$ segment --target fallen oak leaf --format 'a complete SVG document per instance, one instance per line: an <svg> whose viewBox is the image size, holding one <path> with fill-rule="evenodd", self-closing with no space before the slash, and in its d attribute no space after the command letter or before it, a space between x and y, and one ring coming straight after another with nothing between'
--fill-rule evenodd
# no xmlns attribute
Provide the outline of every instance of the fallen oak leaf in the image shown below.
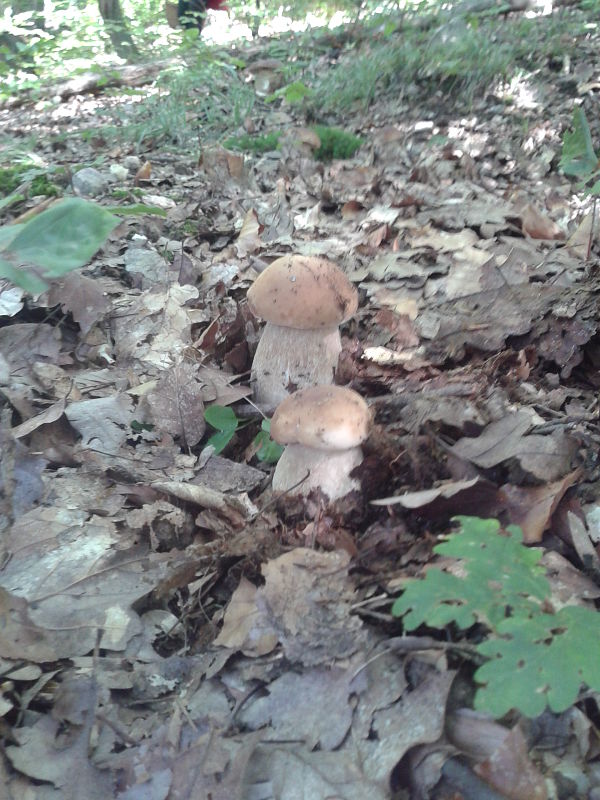
<svg viewBox="0 0 600 800"><path fill-rule="evenodd" d="M565 234L555 222L535 208L532 204L527 204L521 213L521 220L522 230L525 235L534 239L555 240L561 240L565 238Z"/></svg>

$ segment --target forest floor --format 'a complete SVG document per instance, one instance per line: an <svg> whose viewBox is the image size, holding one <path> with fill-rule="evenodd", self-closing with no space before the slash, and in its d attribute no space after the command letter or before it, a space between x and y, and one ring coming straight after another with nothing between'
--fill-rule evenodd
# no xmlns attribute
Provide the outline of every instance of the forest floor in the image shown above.
<svg viewBox="0 0 600 800"><path fill-rule="evenodd" d="M247 83L259 92L240 133L281 133L278 150L243 155L203 141L201 158L149 135L140 143L106 133L100 124L113 108L132 108L152 94L152 86L66 91L0 109L0 126L16 141L35 135L38 163L60 167L66 195L74 185L122 218L88 268L66 274L35 300L13 287L0 285L1 478L3 486L0 654L0 729L4 745L0 781L9 800L197 800L452 798L600 798L598 631L574 635L555 658L558 622L547 636L526 639L512 668L497 653L501 676L479 695L473 675L482 641L519 642L518 633L503 633L502 622L556 619L563 608L592 609L600 595L598 253L591 199L558 169L563 139L578 103L597 126L600 82L597 40L581 38L575 59L542 63L520 82L475 96L466 108L442 86L421 97L418 87L394 87L338 115L336 123L363 140L354 157L322 163L314 158L314 132L303 106L263 100L279 86L283 63L252 69L273 44L259 39L245 50ZM249 372L262 324L249 312L245 293L268 263L287 253L325 257L339 264L359 291L359 311L342 329L343 350L336 379L368 400L374 422L359 472L361 492L331 506L318 496L297 504L276 502L269 487L273 465L256 457L262 415L250 401ZM408 579L442 568L474 597L467 625L458 618L462 599L442 592L412 628L391 612ZM342 63L352 81L353 54L368 52L371 40L349 37L305 55L323 74ZM455 558L432 551L456 525L461 515L464 536L487 537L495 579L476 577L479 557L455 540ZM208 450L204 408L231 406L241 424L221 454ZM5 224L41 203L34 197L3 210ZM74 174L83 165L96 169L87 182ZM501 544L514 542L509 562L502 562ZM519 525L528 549L522 548L509 525ZM536 596L535 610L516 611Z"/></svg>

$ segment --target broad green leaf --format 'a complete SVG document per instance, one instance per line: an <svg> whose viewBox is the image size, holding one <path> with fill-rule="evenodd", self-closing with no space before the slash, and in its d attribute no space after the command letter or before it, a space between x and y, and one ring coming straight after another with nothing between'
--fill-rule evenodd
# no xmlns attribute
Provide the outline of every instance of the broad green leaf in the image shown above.
<svg viewBox="0 0 600 800"><path fill-rule="evenodd" d="M270 436L270 420L263 419L261 425L261 430L254 438L254 445L258 448L256 453L258 460L267 463L276 463L283 452L284 447L273 441Z"/></svg>
<svg viewBox="0 0 600 800"><path fill-rule="evenodd" d="M85 265L104 242L119 220L100 206L78 198L70 198L60 201L25 224L11 242L10 249L11 255L20 262L33 264L44 268L44 277L58 277L78 267Z"/></svg>
<svg viewBox="0 0 600 800"><path fill-rule="evenodd" d="M574 110L573 117L573 131L566 131L563 138L563 147L560 165L566 175L574 177L591 177L599 169L598 157L594 150L590 130L585 111L579 107Z"/></svg>
<svg viewBox="0 0 600 800"><path fill-rule="evenodd" d="M7 249L9 244L22 229L25 225L21 224L16 224L14 225L6 225L0 227L0 251Z"/></svg>
<svg viewBox="0 0 600 800"><path fill-rule="evenodd" d="M204 417L206 422L219 431L233 434L238 427L239 423L234 411L229 407L225 407L217 405L213 405L206 408L204 412Z"/></svg>
<svg viewBox="0 0 600 800"><path fill-rule="evenodd" d="M231 430L227 431L220 431L210 436L206 443L212 446L217 454L221 453L233 438L235 431Z"/></svg>
<svg viewBox="0 0 600 800"><path fill-rule="evenodd" d="M22 269L16 267L4 259L0 258L0 276L9 280L10 282L33 295L37 295L42 293L48 289L48 285L38 276L35 273Z"/></svg>
<svg viewBox="0 0 600 800"><path fill-rule="evenodd" d="M596 181L589 190L590 195L596 196L600 195L600 181Z"/></svg>

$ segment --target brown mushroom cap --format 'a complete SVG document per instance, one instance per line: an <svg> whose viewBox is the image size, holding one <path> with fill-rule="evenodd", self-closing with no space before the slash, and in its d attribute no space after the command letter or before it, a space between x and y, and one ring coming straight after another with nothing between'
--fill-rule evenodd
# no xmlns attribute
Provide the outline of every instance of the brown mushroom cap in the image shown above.
<svg viewBox="0 0 600 800"><path fill-rule="evenodd" d="M321 450L345 450L359 446L367 438L371 417L369 409L363 398L352 390L337 386L315 386L296 391L280 403L271 421L271 437L280 444L298 444Z"/></svg>
<svg viewBox="0 0 600 800"><path fill-rule="evenodd" d="M355 314L358 303L358 293L346 276L334 263L322 258L291 255L277 259L259 275L247 294L248 304L253 314L276 325L306 330L338 325Z"/></svg>

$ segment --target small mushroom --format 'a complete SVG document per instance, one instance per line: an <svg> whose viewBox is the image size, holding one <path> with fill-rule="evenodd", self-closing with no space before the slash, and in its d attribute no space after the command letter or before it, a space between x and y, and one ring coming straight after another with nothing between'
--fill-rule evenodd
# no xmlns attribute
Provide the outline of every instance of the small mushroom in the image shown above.
<svg viewBox="0 0 600 800"><path fill-rule="evenodd" d="M336 500L359 488L359 482L349 475L362 461L363 457L360 445L368 436L371 417L367 404L361 396L352 390L337 386L315 386L293 392L277 408L271 422L271 435L274 440L286 446L277 464L273 478L273 491L305 496L313 489L319 489L332 500Z"/></svg>
<svg viewBox="0 0 600 800"><path fill-rule="evenodd" d="M339 325L355 313L358 303L357 292L344 273L332 262L322 258L291 255L278 258L260 274L248 292L248 304L252 313L266 321L266 325L257 348L252 368L252 379L255 401L268 409L273 408L294 390L308 386L332 383L341 348Z"/></svg>

